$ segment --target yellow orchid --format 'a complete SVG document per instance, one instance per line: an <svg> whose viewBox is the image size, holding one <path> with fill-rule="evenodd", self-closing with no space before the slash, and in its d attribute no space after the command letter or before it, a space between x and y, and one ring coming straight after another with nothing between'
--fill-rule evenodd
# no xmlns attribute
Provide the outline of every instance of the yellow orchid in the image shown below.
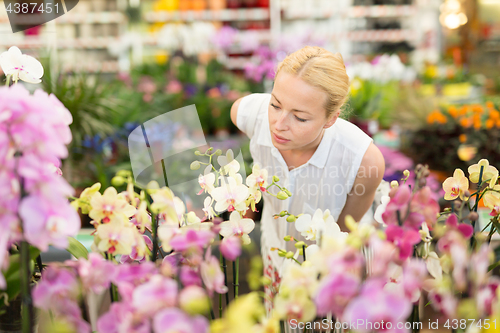
<svg viewBox="0 0 500 333"><path fill-rule="evenodd" d="M464 194L469 188L469 180L465 176L464 172L460 169L456 169L454 172L453 177L450 177L445 180L442 185L443 189L445 191L444 200L454 200L458 198L464 200Z"/></svg>
<svg viewBox="0 0 500 333"><path fill-rule="evenodd" d="M490 187L493 187L495 185L498 178L498 171L494 166L489 165L489 161L485 159L481 159L478 163L473 165L468 168L469 175L469 179L474 183L478 183L480 182L479 178L479 174L482 166L483 168L483 172L481 182L483 181L490 180Z"/></svg>
<svg viewBox="0 0 500 333"><path fill-rule="evenodd" d="M499 214L500 212L500 185L494 185L492 189L487 191L486 192L483 197L483 201L485 206L491 209L492 209L491 216L495 216Z"/></svg>
<svg viewBox="0 0 500 333"><path fill-rule="evenodd" d="M80 208L82 212L82 214L89 214L89 212L92 208L90 204L90 202L93 196L99 191L101 187L101 183L96 183L90 187L83 190L80 196L80 198L75 200L71 202L71 205L76 209Z"/></svg>
<svg viewBox="0 0 500 333"><path fill-rule="evenodd" d="M108 187L102 195L98 192L93 195L90 201L90 204L92 208L88 215L94 220L99 223L107 223L116 218L122 219L124 221L133 216L136 212L136 208L127 202L123 194L118 194L114 187Z"/></svg>

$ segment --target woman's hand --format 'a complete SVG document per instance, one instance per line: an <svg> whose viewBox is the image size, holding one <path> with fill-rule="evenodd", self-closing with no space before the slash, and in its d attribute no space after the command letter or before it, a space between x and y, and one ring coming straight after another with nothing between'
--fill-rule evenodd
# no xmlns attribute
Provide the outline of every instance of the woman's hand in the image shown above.
<svg viewBox="0 0 500 333"><path fill-rule="evenodd" d="M385 171L385 163L383 155L377 147L372 142L366 152L363 158L355 181L352 188L351 193L348 194L346 202L338 220L338 223L342 231L349 231L345 225L345 218L347 215L351 215L355 221L360 221L361 219L371 206L373 202L376 190L382 179Z"/></svg>

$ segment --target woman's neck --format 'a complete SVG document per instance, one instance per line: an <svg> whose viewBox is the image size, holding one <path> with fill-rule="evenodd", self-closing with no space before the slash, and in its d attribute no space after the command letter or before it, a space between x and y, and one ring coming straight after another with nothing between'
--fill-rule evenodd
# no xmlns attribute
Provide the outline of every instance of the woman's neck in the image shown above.
<svg viewBox="0 0 500 333"><path fill-rule="evenodd" d="M318 137L318 138L306 146L302 147L298 149L293 149L280 151L281 154L290 170L298 167L308 162L311 157L313 156L321 141L323 137L325 130L323 129L321 134Z"/></svg>

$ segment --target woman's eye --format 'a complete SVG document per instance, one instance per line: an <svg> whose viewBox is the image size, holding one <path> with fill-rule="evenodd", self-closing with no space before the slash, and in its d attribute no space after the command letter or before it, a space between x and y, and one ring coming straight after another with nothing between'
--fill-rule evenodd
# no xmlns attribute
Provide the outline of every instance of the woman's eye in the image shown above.
<svg viewBox="0 0 500 333"><path fill-rule="evenodd" d="M295 117L296 119L301 122L305 122L308 120L300 118L296 116Z"/></svg>
<svg viewBox="0 0 500 333"><path fill-rule="evenodd" d="M277 110L280 109L279 107L271 103L271 106Z"/></svg>

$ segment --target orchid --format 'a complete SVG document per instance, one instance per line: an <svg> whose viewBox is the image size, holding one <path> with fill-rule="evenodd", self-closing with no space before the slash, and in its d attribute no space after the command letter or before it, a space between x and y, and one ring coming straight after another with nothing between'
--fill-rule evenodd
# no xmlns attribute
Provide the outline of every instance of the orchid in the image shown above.
<svg viewBox="0 0 500 333"><path fill-rule="evenodd" d="M208 250L205 257L205 261L202 262L200 266L200 271L203 282L206 287L208 292L211 297L214 291L220 294L227 292L227 288L224 283L224 275L220 268L220 264L216 257L210 255Z"/></svg>
<svg viewBox="0 0 500 333"><path fill-rule="evenodd" d="M325 236L331 237L337 239L345 239L347 233L340 231L340 228L336 222L328 209L324 211L317 209L312 217L306 213L298 218L295 223L295 227L298 232L308 240L316 240L319 232L324 232Z"/></svg>
<svg viewBox="0 0 500 333"><path fill-rule="evenodd" d="M248 188L244 185L237 185L236 179L232 177L221 179L222 186L218 187L213 190L211 194L213 198L216 202L215 209L218 212L223 212L227 210L231 212L235 210L238 211L246 211L245 201L248 196Z"/></svg>
<svg viewBox="0 0 500 333"><path fill-rule="evenodd" d="M207 173L209 174L201 175L200 173L198 181L200 185L201 189L198 193L198 195L202 194L204 191L210 194L214 188L214 184L216 177L214 173Z"/></svg>
<svg viewBox="0 0 500 333"><path fill-rule="evenodd" d="M193 333L204 333L208 332L208 320L204 317L200 316L190 317L185 313L181 310L173 308L171 309L165 309L156 315L153 322L154 332L157 333L168 333L172 332Z"/></svg>
<svg viewBox="0 0 500 333"><path fill-rule="evenodd" d="M96 223L108 223L116 220L120 223L124 223L136 213L136 209L132 205L128 204L125 198L122 194L118 194L114 187L110 187L105 190L102 196L98 191L92 196L91 201L92 210L90 210L89 215Z"/></svg>
<svg viewBox="0 0 500 333"><path fill-rule="evenodd" d="M464 200L464 193L468 190L469 186L469 182L463 171L460 169L456 169L452 177L447 178L443 183L442 187L445 192L444 200L454 200L458 198Z"/></svg>
<svg viewBox="0 0 500 333"><path fill-rule="evenodd" d="M29 83L41 83L40 79L44 73L43 67L40 62L33 57L23 54L18 47L12 46L6 51L0 54L0 66L6 75L11 75L14 82L16 82L20 79Z"/></svg>
<svg viewBox="0 0 500 333"><path fill-rule="evenodd" d="M490 180L490 187L493 187L495 185L498 178L498 170L493 166L489 165L489 161L485 159L481 159L477 164L471 165L468 169L470 182L477 183L485 181ZM482 166L483 170L481 181L479 176Z"/></svg>
<svg viewBox="0 0 500 333"><path fill-rule="evenodd" d="M134 235L134 229L131 227L126 227L117 223L111 223L103 224L97 226L97 236L96 241L98 249L103 252L107 252L113 254L122 254L126 255L131 254L135 238Z"/></svg>
<svg viewBox="0 0 500 333"><path fill-rule="evenodd" d="M261 169L259 164L255 164L252 168L252 174L249 175L246 180L246 184L251 188L255 187L260 188L261 191L265 192L268 185L267 179L268 177L268 171L265 169Z"/></svg>
<svg viewBox="0 0 500 333"><path fill-rule="evenodd" d="M251 240L248 234L254 229L255 225L254 221L250 219L246 218L241 218L241 215L237 212L232 212L228 221L221 223L220 228L220 235L224 237L236 236L241 238L244 244L250 244Z"/></svg>
<svg viewBox="0 0 500 333"><path fill-rule="evenodd" d="M227 237L224 237L221 242L220 246L220 250L223 256L227 259L233 261L238 257L241 255L241 239L235 236L231 236Z"/></svg>

